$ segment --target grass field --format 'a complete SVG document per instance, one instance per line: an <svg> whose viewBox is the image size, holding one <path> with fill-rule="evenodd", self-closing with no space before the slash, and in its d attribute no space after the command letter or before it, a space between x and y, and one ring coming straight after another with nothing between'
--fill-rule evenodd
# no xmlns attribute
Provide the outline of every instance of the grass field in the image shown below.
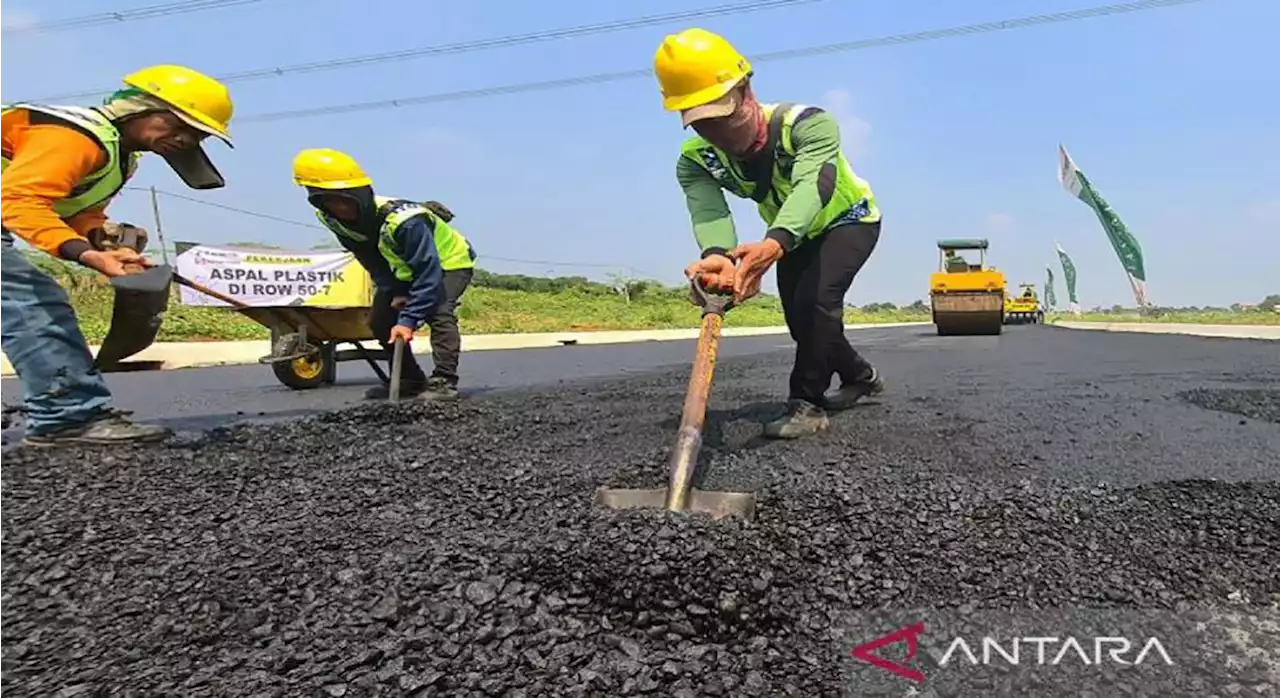
<svg viewBox="0 0 1280 698"><path fill-rule="evenodd" d="M604 284L569 279L570 286L554 291L492 287L477 274L477 282L466 292L458 312L464 334L523 333L569 331L669 329L697 327L701 315L689 301L686 289L649 286L629 300ZM267 328L229 309L185 306L178 301L176 288L157 341L207 341L261 339L270 337ZM101 342L109 327L113 294L104 279L88 271L41 255L31 259L52 275L67 289L89 343ZM1280 325L1280 313L1260 311L1174 311L1154 317L1120 313L1088 313L1076 318L1063 313L1050 314L1049 321L1198 323L1202 324L1257 324ZM760 296L731 311L726 318L726 327L783 326L780 300L773 296ZM887 308L877 303L872 309L846 309L846 323L930 322L928 308ZM495 285L523 283L545 286L546 279L485 275Z"/></svg>
<svg viewBox="0 0 1280 698"><path fill-rule="evenodd" d="M463 334L528 333L574 330L578 331L694 328L699 324L700 314L683 289L650 289L629 302L619 294L590 289L546 292L472 286L465 294L458 313ZM188 306L179 303L175 289L157 341L209 341L269 338L269 329L229 309ZM61 278L79 318L83 332L90 343L100 342L109 328L113 291L97 279L76 274L74 278ZM762 295L727 313L726 327L782 326L784 322L779 299ZM845 315L848 323L928 321L929 315L920 311L890 310L867 312L849 309Z"/></svg>

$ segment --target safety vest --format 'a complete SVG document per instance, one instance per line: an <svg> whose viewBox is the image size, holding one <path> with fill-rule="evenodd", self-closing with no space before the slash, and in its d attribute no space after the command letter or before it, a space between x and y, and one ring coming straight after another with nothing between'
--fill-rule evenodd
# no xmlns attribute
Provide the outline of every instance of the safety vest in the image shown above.
<svg viewBox="0 0 1280 698"><path fill-rule="evenodd" d="M68 196L54 203L54 210L64 220L81 212L107 203L116 195L136 170L141 153L134 153L122 164L119 144L120 134L114 124L106 117L95 109L70 106L52 106L21 103L3 106L3 115L18 110L26 110L51 116L89 135L103 148L107 155L107 161L102 167L88 175L74 186ZM3 169L7 170L12 153L3 153Z"/></svg>
<svg viewBox="0 0 1280 698"><path fill-rule="evenodd" d="M757 202L757 210L767 226L772 225L781 207L793 190L790 179L796 155L791 135L797 117L809 107L801 104L789 105L778 120L774 118L776 110L783 105L762 105L766 119L770 121L769 142L773 144L773 163L770 182L757 182L742 175L740 164L725 152L698 136L686 140L682 146L682 154L708 171L724 189L741 198L749 198ZM836 159L837 177L833 196L815 219L809 231L804 231L800 238L814 237L836 226L855 222L868 223L879 221L881 215L869 183L857 176L841 151Z"/></svg>
<svg viewBox="0 0 1280 698"><path fill-rule="evenodd" d="M455 229L450 226L424 206L407 200L387 197L374 196L378 218L381 222L378 235L378 249L399 281L412 282L413 273L407 262L397 253L396 233L399 227L407 220L417 215L425 215L434 221L434 243L444 271L474 268L475 262L469 242ZM349 228L325 212L317 209L317 216L324 225L336 234L358 242L367 242L368 236Z"/></svg>

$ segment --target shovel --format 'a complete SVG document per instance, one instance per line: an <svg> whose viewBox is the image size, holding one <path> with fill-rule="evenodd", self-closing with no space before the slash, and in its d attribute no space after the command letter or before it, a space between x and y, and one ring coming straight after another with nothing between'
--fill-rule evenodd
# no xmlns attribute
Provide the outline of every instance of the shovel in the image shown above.
<svg viewBox="0 0 1280 698"><path fill-rule="evenodd" d="M398 402L400 398L401 386L401 377L404 349L405 351L405 342L403 338L397 337L394 345L389 390L389 400L392 402Z"/></svg>
<svg viewBox="0 0 1280 698"><path fill-rule="evenodd" d="M602 488L597 491L597 502L614 509L639 508L664 508L669 511L706 513L717 519L737 514L751 520L755 513L755 497L753 493L704 491L693 487L697 459L702 442L702 433L724 315L733 305L732 296L707 293L695 279L692 284L692 298L702 307L702 322L693 366L686 394L679 431L669 463L670 476L668 487L660 489L616 489Z"/></svg>
<svg viewBox="0 0 1280 698"><path fill-rule="evenodd" d="M143 366L145 362L125 364L124 360L144 350L153 344L161 327L164 315L168 308L169 298L167 285L162 288L129 289L114 285L114 295L109 329L95 358L95 366L103 373L130 370L129 366ZM140 253L146 247L148 238L146 230L126 223L119 224L109 222L89 234L90 241L97 250L131 249ZM141 265L125 263L126 271L132 273L142 271Z"/></svg>

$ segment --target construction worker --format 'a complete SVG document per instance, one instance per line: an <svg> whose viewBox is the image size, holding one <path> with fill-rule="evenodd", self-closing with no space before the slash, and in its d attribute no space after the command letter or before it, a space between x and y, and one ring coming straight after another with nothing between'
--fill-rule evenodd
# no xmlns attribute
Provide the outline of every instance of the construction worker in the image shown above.
<svg viewBox="0 0 1280 698"><path fill-rule="evenodd" d="M410 343L417 328L429 324L434 372L428 378L409 351L404 353L401 382L403 394L427 400L456 400L460 336L455 308L471 282L476 256L469 242L446 221L452 217L443 206L375 195L371 180L351 156L332 149L307 149L296 155L293 165L294 182L306 188L309 203L316 208L318 218L369 273L376 287L369 327L384 349L390 351L398 338ZM379 384L365 393L368 399L385 399L390 394L387 386Z"/></svg>
<svg viewBox="0 0 1280 698"><path fill-rule="evenodd" d="M946 250L944 254L945 256L945 268L947 272L952 273L966 272L969 271L969 265L964 257L958 254L953 250Z"/></svg>
<svg viewBox="0 0 1280 698"><path fill-rule="evenodd" d="M726 39L696 27L665 38L653 61L666 110L680 112L683 125L698 134L684 141L675 171L685 197L702 258L686 267L686 275L712 290L733 293L738 304L758 293L763 275L776 263L778 285L787 324L796 347L786 416L765 426L765 435L774 438L796 438L828 427L827 409L843 409L866 395L881 393L885 387L876 369L847 342L843 325L844 296L879 239L881 214L869 184L855 174L842 153L837 122L829 113L811 106L760 104L751 87L752 66ZM753 199L767 228L762 240L739 244L731 212L722 193L726 190L737 197ZM841 376L841 388L830 395L826 394L834 374Z"/></svg>
<svg viewBox="0 0 1280 698"><path fill-rule="evenodd" d="M228 126L234 108L226 87L209 77L183 66L159 65L140 70L122 79L127 87L114 93L100 107L50 106L23 103L5 106L2 115L3 179L0 191L3 225L2 344L22 384L28 443L39 447L68 442L91 443L141 442L163 439L171 432L163 427L132 423L110 405L112 396L92 357L66 293L52 278L37 269L14 245L14 235L43 253L93 269L110 278L151 265L136 249L100 249L107 206L136 170L140 156L147 151L163 157L188 186L199 190L224 187L224 180L200 146L210 134L231 145Z"/></svg>

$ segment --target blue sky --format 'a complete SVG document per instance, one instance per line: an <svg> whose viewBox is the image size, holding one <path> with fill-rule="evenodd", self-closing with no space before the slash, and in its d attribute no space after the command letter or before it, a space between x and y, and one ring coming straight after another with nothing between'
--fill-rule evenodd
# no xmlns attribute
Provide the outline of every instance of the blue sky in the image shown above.
<svg viewBox="0 0 1280 698"><path fill-rule="evenodd" d="M1066 299L1053 241L1072 253L1083 305L1132 304L1128 283L1092 212L1061 189L1056 179L1056 148L1060 141L1143 243L1152 302L1175 305L1255 302L1280 288L1275 242L1280 231L1280 97L1275 89L1275 26L1280 26L1280 1L1207 0L1189 5L1016 30L757 64L756 87L763 99L821 104L839 114L851 163L876 191L885 215L880 245L848 296L849 303L924 299L939 237L988 236L992 260L1013 282L1042 282L1046 264L1054 265L1060 303ZM190 193L158 158L150 157L133 183L304 222L314 220L302 194L290 179L290 159L303 147L335 147L357 156L383 194L446 201L489 270L533 274L637 274L674 283L697 253L673 172L682 132L677 117L662 110L655 80L641 80L285 121L232 123L235 151L213 142L208 147L230 184L220 192ZM85 29L4 37L2 94L5 102L117 85L121 76L143 65L172 61L217 74L539 31L724 4L730 0L571 3L266 0L254 4ZM491 50L232 83L237 117L646 67L663 35L686 27L681 23ZM726 35L746 55L1088 7L1101 0L893 0L820 0L806 4L691 22ZM164 197L161 201L166 237L211 243L256 240L305 250L327 234ZM2 15L6 27L141 6L151 3L10 0ZM127 192L111 208L114 219L151 225L147 195ZM741 237L756 240L764 231L751 206L734 203Z"/></svg>

